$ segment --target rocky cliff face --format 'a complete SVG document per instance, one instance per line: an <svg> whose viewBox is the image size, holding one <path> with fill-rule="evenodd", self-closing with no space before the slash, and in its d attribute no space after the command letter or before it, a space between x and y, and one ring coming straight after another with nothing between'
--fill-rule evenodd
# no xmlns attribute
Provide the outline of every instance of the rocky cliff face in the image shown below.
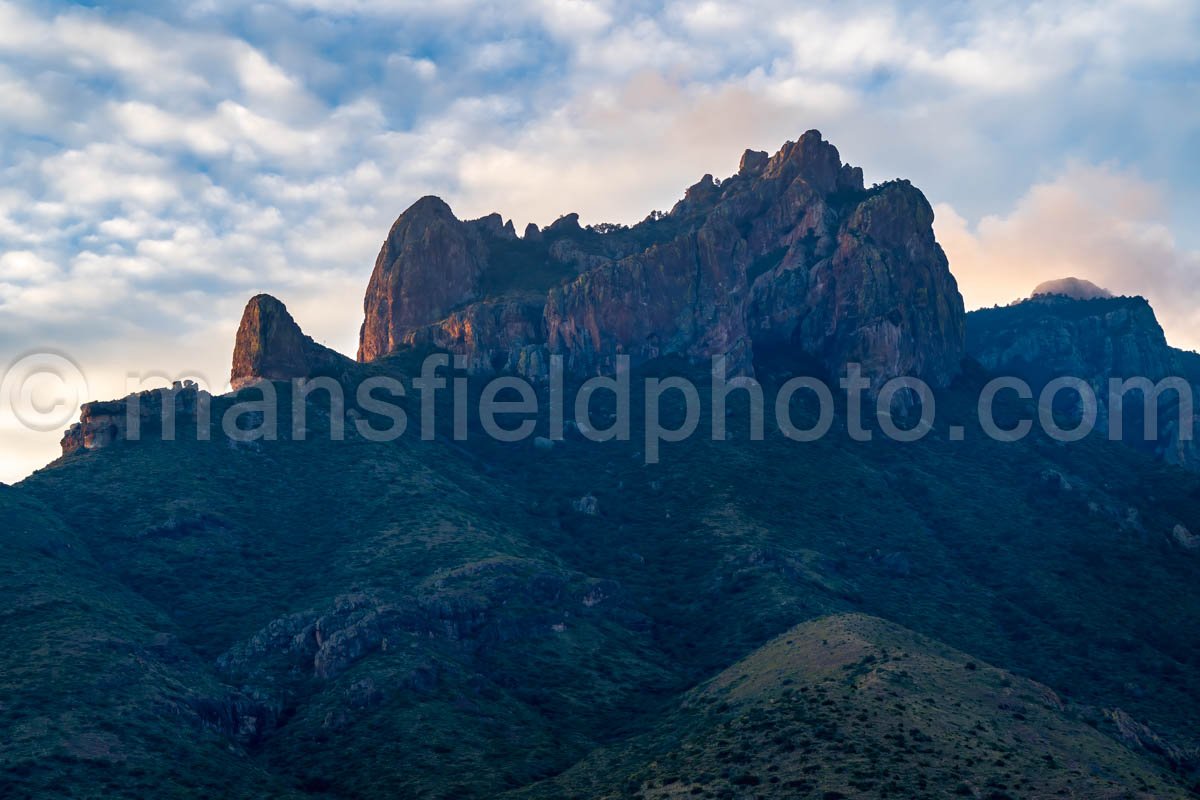
<svg viewBox="0 0 1200 800"><path fill-rule="evenodd" d="M672 353L695 359L726 353L735 371L751 372L754 346L782 346L814 357L835 373L848 361L860 361L877 386L889 377L907 373L944 385L957 370L963 350L964 316L961 296L932 230L933 211L920 192L904 181L866 189L859 169L842 164L837 150L812 130L774 155L748 150L737 174L722 182L704 176L667 215L655 214L634 227L580 228L577 215L568 215L544 230L529 229L521 240L496 215L472 222L459 222L441 200L425 197L400 217L382 248L366 294L359 360L366 361L417 343L463 352L475 371L515 370L536 378L544 373L549 354L562 354L571 372L581 375L610 371L617 355L628 354L636 361Z"/></svg>
<svg viewBox="0 0 1200 800"><path fill-rule="evenodd" d="M1082 286L1070 279L1041 284L1030 299L1009 306L975 311L967 316L967 353L991 372L1022 378L1037 391L1053 378L1068 376L1084 379L1095 391L1099 405L1099 427L1107 428L1109 380L1143 377L1155 382L1177 375L1196 385L1192 366L1195 356L1170 347L1149 303L1142 297L1114 297L1092 284ZM1174 392L1164 394L1159 402L1159 442L1145 443L1141 417L1128 409L1142 404L1136 393L1128 397L1125 431L1127 441L1150 447L1167 462L1200 469L1200 451L1193 442L1179 440L1178 399Z"/></svg>
<svg viewBox="0 0 1200 800"><path fill-rule="evenodd" d="M231 386L236 390L262 379L283 380L309 376L321 370L347 366L353 362L331 349L318 344L302 332L282 302L269 295L262 294L254 297L247 304L236 336L231 374Z"/></svg>
<svg viewBox="0 0 1200 800"><path fill-rule="evenodd" d="M231 374L231 385L235 391L260 380L287 380L353 367L355 362L315 342L303 333L283 304L275 298L265 294L253 297L246 306L236 337ZM93 402L82 405L80 420L66 431L61 441L63 455L104 448L118 441L147 437L158 438L167 435L166 425L182 425L194 431L209 424L211 396L189 381L175 384L171 389L157 389L133 394L118 400Z"/></svg>
<svg viewBox="0 0 1200 800"><path fill-rule="evenodd" d="M404 335L419 327L441 320L452 310L478 297L481 277L487 262L487 251L479 231L455 218L448 205L437 197L424 197L403 213L393 226L380 252L368 286L364 305L365 321L360 334L359 361L368 361L394 351L402 344Z"/></svg>
<svg viewBox="0 0 1200 800"><path fill-rule="evenodd" d="M1177 372L1177 354L1170 347L1150 305L1142 297L1100 298L1079 300L1063 295L1040 295L1008 307L980 310L968 315L967 338L968 353L991 371L1007 371L1037 383L1061 376L1082 377L1106 395L1108 378L1143 376L1155 381Z"/></svg>
<svg viewBox="0 0 1200 800"><path fill-rule="evenodd" d="M698 359L714 354L729 354L735 368L749 367L750 351L745 319L746 271L750 261L748 247L728 220L718 219L706 221L695 231L637 254L590 269L571 282L550 290L544 312L549 352L564 354L569 371L581 374L613 371L615 355L627 354L640 361L671 352Z"/></svg>
<svg viewBox="0 0 1200 800"><path fill-rule="evenodd" d="M64 456L82 451L102 449L120 441L148 436L158 439L164 435L164 425L189 425L195 431L197 418L207 421L206 406L212 397L189 380L185 383L176 383L171 389L156 389L133 394L119 400L90 402L82 405L80 420L68 429L60 442Z"/></svg>
<svg viewBox="0 0 1200 800"><path fill-rule="evenodd" d="M401 345L448 351L467 357L467 371L478 374L501 372L543 376L547 370L543 314L544 308L539 302L524 302L514 299L474 303L451 313L443 320L405 332L400 338Z"/></svg>
<svg viewBox="0 0 1200 800"><path fill-rule="evenodd" d="M962 300L944 254L932 233L933 212L922 193L903 180L860 193L862 186L843 187L828 200L809 200L805 205L812 222L777 239L786 249L781 262L757 280L752 287L751 328L755 342L787 342L817 357L833 371L848 362L859 362L876 384L896 375L918 376L936 385L946 385L958 369L964 333Z"/></svg>

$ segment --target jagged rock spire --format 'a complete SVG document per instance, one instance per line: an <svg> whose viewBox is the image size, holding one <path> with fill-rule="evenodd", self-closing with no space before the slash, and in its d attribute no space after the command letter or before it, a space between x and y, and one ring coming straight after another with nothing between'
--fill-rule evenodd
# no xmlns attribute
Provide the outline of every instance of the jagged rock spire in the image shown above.
<svg viewBox="0 0 1200 800"><path fill-rule="evenodd" d="M329 348L322 346L303 333L282 302L266 293L251 298L244 311L235 342L230 381L235 390L262 379L281 380L310 376L319 370L350 364L350 360Z"/></svg>

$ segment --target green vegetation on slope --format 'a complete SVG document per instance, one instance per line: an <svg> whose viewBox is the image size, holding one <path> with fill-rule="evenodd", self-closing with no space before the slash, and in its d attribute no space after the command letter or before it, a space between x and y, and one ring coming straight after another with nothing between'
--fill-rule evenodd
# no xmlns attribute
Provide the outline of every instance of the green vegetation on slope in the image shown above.
<svg viewBox="0 0 1200 800"><path fill-rule="evenodd" d="M859 798L1050 797L1167 799L1187 796L1171 779L1070 712L1051 689L997 669L877 618L848 614L817 619L786 632L693 691L652 732L595 753L567 773L521 796L552 798L691 798L774 797Z"/></svg>
<svg viewBox="0 0 1200 800"><path fill-rule="evenodd" d="M1057 760L1093 758L1100 772L1072 778L1074 787L1112 783L1134 792L1188 782L1182 752L1193 745L1200 645L1197 557L1170 538L1176 524L1200 531L1200 477L1160 465L1129 449L1091 440L1067 447L1034 437L1018 446L989 442L971 419L975 386L970 381L940 396L939 430L919 445L847 442L842 409L835 433L820 442L745 441L745 409L733 400L732 442L712 442L703 434L665 449L661 465L644 466L639 442L599 444L570 440L547 452L522 443L418 441L415 428L398 443L326 442L320 395L313 396L309 441L127 443L66 458L0 495L29 533L6 532L5 609L19 608L35 585L45 586L51 613L7 613L4 713L37 717L39 707L58 708L51 746L4 750L0 767L20 791L137 796L172 772L177 783L228 797L297 792L320 797L484 797L534 787L593 755L695 727L703 764L716 763L723 710L712 732L678 710L681 696L794 626L829 614L855 612L881 617L970 654L980 673L950 682L936 659L878 668L889 683L904 669L921 682L910 702L944 691L949 707L962 701L990 731L973 745L989 753L1011 750L1012 713L979 701L985 663L1049 685L1069 707L1063 726L1091 719L1083 744L1050 740ZM806 701L773 720L799 740L834 722L845 735L871 699L866 683L828 708ZM994 772L1012 797L1031 797L1058 772L1009 753L1004 767L962 769L962 781L982 791ZM910 787L951 777L933 766L968 740L945 735L932 756L910 753L872 785ZM1180 748L1161 756L1115 744L1122 735L1103 712L1119 708ZM54 756L101 724L110 750L133 754L126 761L62 763ZM41 641L87 639L97 632L139 643L138 657L92 643L86 660L67 660ZM759 786L731 784L739 794L766 794L772 785L766 762L754 767ZM195 714L176 713L155 682L169 679ZM48 531L73 545L44 552L21 539ZM808 779L813 798L850 774L821 772ZM760 370L768 384L787 378L786 364ZM966 443L947 441L949 423L968 426ZM661 361L649 370L697 374L686 365ZM585 494L597 498L595 516L576 509ZM883 749L886 728L859 730ZM945 732L904 717L927 736ZM1029 724L1051 736L1039 710Z"/></svg>
<svg viewBox="0 0 1200 800"><path fill-rule="evenodd" d="M215 678L210 667L180 643L179 628L91 557L87 543L62 523L54 512L19 490L0 486L0 516L3 520L4 558L0 568L0 724L0 796L101 798L122 797L194 797L199 794L230 797L287 796L287 784L269 776L231 737L236 705L247 700Z"/></svg>

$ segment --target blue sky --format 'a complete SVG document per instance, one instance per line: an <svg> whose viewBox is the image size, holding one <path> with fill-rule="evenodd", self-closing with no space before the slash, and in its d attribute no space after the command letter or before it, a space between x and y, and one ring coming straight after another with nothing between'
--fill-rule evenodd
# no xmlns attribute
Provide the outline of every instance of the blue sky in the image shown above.
<svg viewBox="0 0 1200 800"><path fill-rule="evenodd" d="M1072 274L1151 299L1174 343L1200 346L1200 3L1189 1L1061 2L621 2L617 0L512 0L508 2L336 0L69 3L0 1L0 369L32 352L59 351L80 365L92 399L123 395L145 375L196 376L219 390L226 379L233 334L245 299L262 290L278 295L313 336L350 354L354 351L364 288L380 243L393 218L423 193L443 195L462 218L498 211L521 226L577 210L586 222L638 220L653 208L668 208L702 173L731 174L744 148L771 149L816 127L873 181L906 176L925 191L938 212L937 229L970 307L1010 301L1044 279ZM25 431L0 402L0 480L14 480L56 455L57 433Z"/></svg>

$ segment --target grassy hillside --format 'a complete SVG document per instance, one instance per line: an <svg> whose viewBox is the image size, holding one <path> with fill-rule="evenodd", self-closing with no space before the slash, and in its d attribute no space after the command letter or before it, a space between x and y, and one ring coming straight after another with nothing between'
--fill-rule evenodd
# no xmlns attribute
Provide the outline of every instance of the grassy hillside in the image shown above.
<svg viewBox="0 0 1200 800"><path fill-rule="evenodd" d="M0 763L18 792L58 785L66 793L136 796L171 770L177 785L226 796L295 793L319 797L492 797L553 779L587 781L589 754L615 754L627 776L650 768L631 746L677 752L664 738L695 728L696 770L715 775L726 724L743 725L733 710L698 714L722 680L685 695L794 626L832 614L872 614L969 654L962 656L886 625L858 635L865 642L831 650L838 687L854 676L850 700L806 661L791 680L830 692L833 707L798 699L770 719L836 760L817 773L789 776L822 791L842 792L868 768L872 789L951 785L1035 798L1043 787L1163 792L1188 785L1200 659L1200 561L1171 537L1176 524L1200 531L1200 477L1159 465L1126 448L1091 440L1067 447L1035 438L1014 446L987 441L973 420L970 381L942 395L939 429L918 445L848 442L842 412L834 434L819 442L745 441L745 411L734 403L728 443L699 436L665 449L661 464L645 466L640 441L604 444L570 440L547 452L524 443L419 441L415 429L397 443L326 442L319 398L311 408L310 440L236 444L223 440L125 443L63 459L0 496L20 524L6 531L4 712L20 732ZM1003 679L1027 693L1026 677L1050 686L1068 708L1061 714L1036 707L1024 723L989 700ZM890 739L890 716L871 717L876 682L896 689L901 670L912 676L908 706L944 704L902 716L906 750ZM876 752L842 752L815 736L829 726L869 737ZM1109 721L1115 708L1154 730L1144 749ZM1014 752L1013 736L1035 735L1062 770ZM951 727L956 702L988 730L976 739ZM69 742L83 737L127 758L84 758ZM661 793L666 775L654 768L636 788ZM745 663L757 671L780 653L778 641ZM842 660L871 654L879 664L842 672ZM911 728L935 738L936 751L920 755ZM843 639L867 623L855 615L836 624ZM773 774L761 759L753 765L764 794ZM967 426L966 443L946 440L950 423ZM686 373L688 366L664 361L649 370ZM756 708L776 691L764 688L745 701ZM786 367L762 369L768 382L786 378ZM597 514L579 511L583 496L596 498ZM865 710L871 723L858 732L852 722ZM401 369L399 358L371 369ZM737 740L757 743L748 727Z"/></svg>
<svg viewBox="0 0 1200 800"><path fill-rule="evenodd" d="M227 797L289 796L288 786L249 760L236 735L237 706L250 707L253 702L217 679L208 665L181 643L182 628L112 575L91 554L87 545L53 511L18 490L0 487L0 516L4 521L4 558L0 568L0 713L0 795L7 797L195 797L197 793Z"/></svg>
<svg viewBox="0 0 1200 800"><path fill-rule="evenodd" d="M759 797L872 798L1041 797L1178 799L1187 796L1166 776L1067 710L1062 700L1047 687L1014 676L878 618L848 613L819 619L789 630L686 695L654 731L592 755L564 775L524 793L522 797L612 798Z"/></svg>

